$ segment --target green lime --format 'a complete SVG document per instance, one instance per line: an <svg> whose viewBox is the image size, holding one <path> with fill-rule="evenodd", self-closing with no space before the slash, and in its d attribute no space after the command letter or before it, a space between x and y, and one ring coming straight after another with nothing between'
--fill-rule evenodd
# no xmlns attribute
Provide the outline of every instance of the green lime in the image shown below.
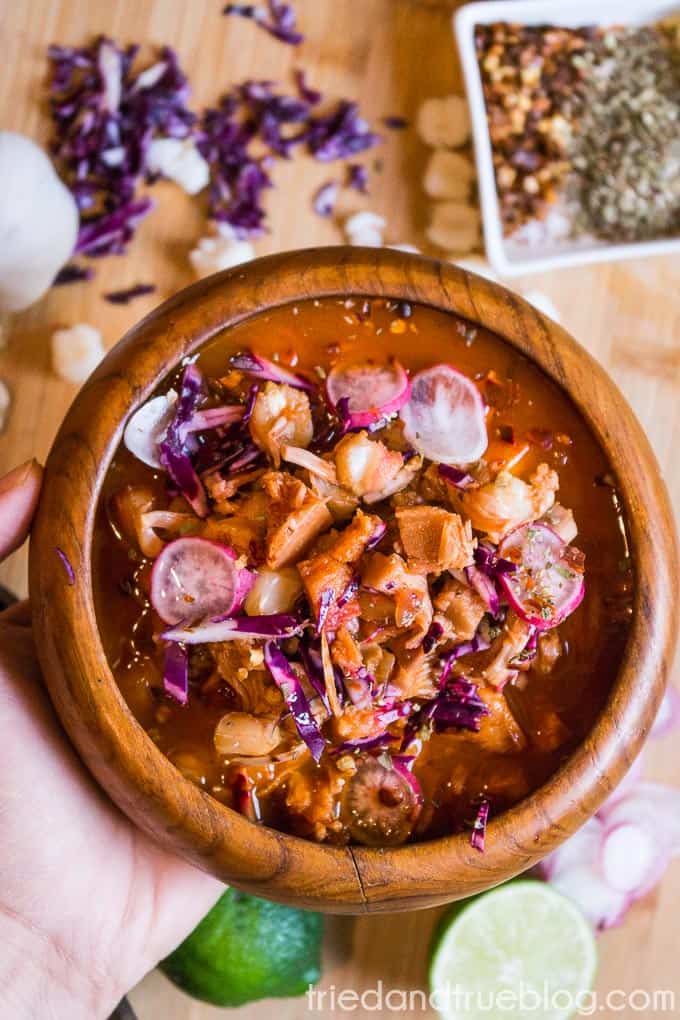
<svg viewBox="0 0 680 1020"><path fill-rule="evenodd" d="M286 997L304 994L309 985L319 981L323 919L321 915L288 907L244 894L230 888L182 944L158 966L175 983L190 995L218 1006L237 1006L266 997Z"/></svg>
<svg viewBox="0 0 680 1020"><path fill-rule="evenodd" d="M598 957L591 927L575 905L548 885L538 881L522 880L509 883L456 905L442 919L433 944L430 969L432 1004L445 1020L568 1020L590 995Z"/></svg>

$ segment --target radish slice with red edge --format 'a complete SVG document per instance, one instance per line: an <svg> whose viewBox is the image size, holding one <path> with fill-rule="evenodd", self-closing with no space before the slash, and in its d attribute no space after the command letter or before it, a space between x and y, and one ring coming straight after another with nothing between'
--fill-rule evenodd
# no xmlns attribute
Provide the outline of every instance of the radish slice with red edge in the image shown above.
<svg viewBox="0 0 680 1020"><path fill-rule="evenodd" d="M671 856L680 855L680 790L663 785L642 780L621 798L611 797L597 814L608 832L620 825L629 824L639 826L651 833L658 844Z"/></svg>
<svg viewBox="0 0 680 1020"><path fill-rule="evenodd" d="M192 536L177 539L166 545L155 561L151 575L150 601L155 611L166 623L177 624L210 616L227 616L239 609L255 580L255 574L235 565L236 555L229 547L200 537Z"/></svg>
<svg viewBox="0 0 680 1020"><path fill-rule="evenodd" d="M499 553L502 558L517 565L516 572L498 574L498 581L503 588L512 608L518 616L535 626L539 630L546 630L557 626L578 607L584 596L585 588L582 566L582 555L574 547L565 545L559 535L545 524L534 522L517 527L500 544Z"/></svg>
<svg viewBox="0 0 680 1020"><path fill-rule="evenodd" d="M349 429L367 428L376 422L400 410L409 399L410 383L406 372L399 362L393 360L385 364L376 364L369 362L347 365L336 365L330 370L326 383L326 391L329 402L336 413L341 413Z"/></svg>
<svg viewBox="0 0 680 1020"><path fill-rule="evenodd" d="M659 844L653 833L633 822L624 822L613 827L606 832L601 848L600 864L604 879L611 888L638 898L655 885L661 878L667 866L670 856L669 849Z"/></svg>
<svg viewBox="0 0 680 1020"><path fill-rule="evenodd" d="M410 399L400 410L405 439L420 453L431 460L449 465L470 464L480 459L487 448L488 442L484 404L478 389L471 380L448 364L439 364L418 373L412 378Z"/></svg>

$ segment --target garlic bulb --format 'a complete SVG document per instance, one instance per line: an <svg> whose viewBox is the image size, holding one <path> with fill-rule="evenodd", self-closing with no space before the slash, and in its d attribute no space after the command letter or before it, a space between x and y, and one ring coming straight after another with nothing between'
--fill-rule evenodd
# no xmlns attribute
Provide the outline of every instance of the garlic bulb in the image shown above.
<svg viewBox="0 0 680 1020"><path fill-rule="evenodd" d="M0 311L9 312L23 309L39 299L50 286L57 273L71 255L75 246L79 222L78 210L72 195L58 177L50 160L44 151L30 139L14 132L2 131L0 135L0 176L3 192L0 208Z"/></svg>

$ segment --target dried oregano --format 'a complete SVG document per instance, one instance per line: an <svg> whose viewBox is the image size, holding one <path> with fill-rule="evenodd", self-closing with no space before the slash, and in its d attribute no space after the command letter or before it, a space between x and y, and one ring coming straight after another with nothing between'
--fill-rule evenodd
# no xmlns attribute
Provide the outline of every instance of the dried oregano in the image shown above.
<svg viewBox="0 0 680 1020"><path fill-rule="evenodd" d="M636 29L612 29L573 59L583 72L584 91L575 111L578 126L573 136L570 156L574 170L570 190L580 209L577 228L613 240L642 240L677 233L680 229L680 56L670 34L661 28L647 27Z"/></svg>

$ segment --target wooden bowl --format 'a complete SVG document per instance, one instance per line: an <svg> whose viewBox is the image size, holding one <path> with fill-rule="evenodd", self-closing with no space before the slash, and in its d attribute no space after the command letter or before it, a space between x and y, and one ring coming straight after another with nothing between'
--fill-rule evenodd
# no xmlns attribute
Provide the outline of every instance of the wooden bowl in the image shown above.
<svg viewBox="0 0 680 1020"><path fill-rule="evenodd" d="M69 736L90 771L127 816L162 845L238 888L288 903L333 912L355 913L421 908L474 894L524 871L573 833L612 791L638 753L657 711L674 645L674 610L678 600L678 559L668 498L652 451L628 404L602 369L565 331L508 290L453 266L389 250L334 247L273 255L199 282L168 301L133 329L110 353L81 390L62 425L47 463L44 491L31 543L30 581L37 649L51 697ZM225 327L268 308L304 298L342 295L381 296L425 304L455 313L492 330L532 359L572 397L606 453L617 480L628 522L636 589L632 625L620 671L602 714L583 743L540 789L490 822L484 855L471 848L467 834L391 849L325 847L251 823L182 777L137 723L120 694L105 657L96 625L91 578L92 531L99 491L130 412L146 399L170 369ZM63 549L75 570L75 583L70 586L55 547Z"/></svg>

